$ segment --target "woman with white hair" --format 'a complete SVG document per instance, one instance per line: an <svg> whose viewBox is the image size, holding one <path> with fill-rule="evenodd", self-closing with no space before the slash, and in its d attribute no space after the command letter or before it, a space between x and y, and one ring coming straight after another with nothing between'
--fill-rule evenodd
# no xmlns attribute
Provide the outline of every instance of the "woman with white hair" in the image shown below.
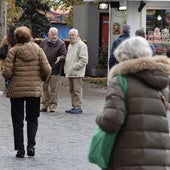
<svg viewBox="0 0 170 170"><path fill-rule="evenodd" d="M114 54L119 63L112 68L110 72L110 82L106 98L106 102L102 114L97 116L96 122L100 127L103 130L109 133L119 132L113 149L107 170L157 170L170 169L170 142L169 131L166 108L162 100L162 95L169 101L169 88L167 88L169 84L170 61L166 56L162 57L152 57L152 52L148 42L142 37L137 36L128 39L121 43L121 44L116 50ZM126 96L122 91L116 76L117 74L125 76L127 83ZM127 114L125 117L125 110Z"/></svg>

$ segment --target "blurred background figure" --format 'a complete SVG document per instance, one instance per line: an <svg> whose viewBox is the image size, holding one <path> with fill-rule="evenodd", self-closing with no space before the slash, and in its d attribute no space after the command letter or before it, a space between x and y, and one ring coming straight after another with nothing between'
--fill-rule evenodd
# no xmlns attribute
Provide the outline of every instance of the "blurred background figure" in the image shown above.
<svg viewBox="0 0 170 170"><path fill-rule="evenodd" d="M11 25L10 25L7 31L7 35L5 36L4 37L1 42L0 45L0 62L1 60L0 64L1 70L2 68L4 59L6 58L8 51L8 50L16 44L16 41L14 37L14 32L16 28L15 26Z"/></svg>
<svg viewBox="0 0 170 170"><path fill-rule="evenodd" d="M113 42L110 54L109 63L109 69L111 69L117 62L115 57L114 54L115 49L125 40L130 37L130 26L126 24L124 25L123 26L121 32L123 33L118 37L120 38L118 38Z"/></svg>
<svg viewBox="0 0 170 170"><path fill-rule="evenodd" d="M146 35L144 30L143 29L140 29L136 30L135 34L136 36L140 36L144 38L145 38ZM152 56L155 56L156 54L156 50L154 46L150 41L149 44L152 50Z"/></svg>
<svg viewBox="0 0 170 170"><path fill-rule="evenodd" d="M170 46L167 50L167 53L166 54L169 59L170 57Z"/></svg>

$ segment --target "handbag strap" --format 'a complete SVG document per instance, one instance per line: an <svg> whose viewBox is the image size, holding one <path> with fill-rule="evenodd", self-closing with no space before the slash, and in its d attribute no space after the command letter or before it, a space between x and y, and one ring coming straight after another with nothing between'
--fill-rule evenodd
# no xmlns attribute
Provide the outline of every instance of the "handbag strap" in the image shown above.
<svg viewBox="0 0 170 170"><path fill-rule="evenodd" d="M127 80L125 76L119 74L117 75L117 80L118 80L118 82L124 94L125 98L126 99L127 86L128 87ZM127 107L126 107L126 102L125 102L125 115L127 115L127 109L126 109ZM125 100L126 101L126 100Z"/></svg>
<svg viewBox="0 0 170 170"><path fill-rule="evenodd" d="M126 95L127 85L127 80L125 76L118 74L117 76L118 82L121 87L124 94L125 95Z"/></svg>

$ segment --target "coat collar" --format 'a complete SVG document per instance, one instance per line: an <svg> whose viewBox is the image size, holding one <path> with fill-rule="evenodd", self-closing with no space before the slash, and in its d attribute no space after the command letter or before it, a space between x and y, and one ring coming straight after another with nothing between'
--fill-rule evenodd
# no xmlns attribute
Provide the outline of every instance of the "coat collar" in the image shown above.
<svg viewBox="0 0 170 170"><path fill-rule="evenodd" d="M165 73L166 73L170 74L170 59L165 56L156 56L152 57L144 57L136 59L130 59L119 63L113 67L112 68L110 71L109 76L111 78L118 74L122 74L123 75L136 73L140 71L147 70L159 70Z"/></svg>

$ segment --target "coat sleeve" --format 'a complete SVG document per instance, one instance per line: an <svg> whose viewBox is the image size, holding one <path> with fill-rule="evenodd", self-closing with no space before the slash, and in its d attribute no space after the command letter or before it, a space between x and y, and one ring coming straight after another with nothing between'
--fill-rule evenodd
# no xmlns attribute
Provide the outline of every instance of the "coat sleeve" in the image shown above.
<svg viewBox="0 0 170 170"><path fill-rule="evenodd" d="M123 92L119 84L118 85L117 77L114 77L111 81L107 91L106 99L104 107L102 114L98 115L96 118L96 122L102 130L107 131L105 132L111 133L119 131L119 130L121 126L124 122L125 116L125 97Z"/></svg>
<svg viewBox="0 0 170 170"><path fill-rule="evenodd" d="M40 59L40 65L41 77L43 81L47 81L49 78L51 74L51 67L43 50L40 48L40 53L39 51Z"/></svg>
<svg viewBox="0 0 170 170"><path fill-rule="evenodd" d="M61 59L61 61L64 61L66 56L67 51L66 48L65 43L62 43L61 47L59 51L59 55Z"/></svg>
<svg viewBox="0 0 170 170"><path fill-rule="evenodd" d="M78 55L78 59L73 68L75 70L80 70L85 67L85 66L88 62L88 52L87 45L83 43L79 46Z"/></svg>

